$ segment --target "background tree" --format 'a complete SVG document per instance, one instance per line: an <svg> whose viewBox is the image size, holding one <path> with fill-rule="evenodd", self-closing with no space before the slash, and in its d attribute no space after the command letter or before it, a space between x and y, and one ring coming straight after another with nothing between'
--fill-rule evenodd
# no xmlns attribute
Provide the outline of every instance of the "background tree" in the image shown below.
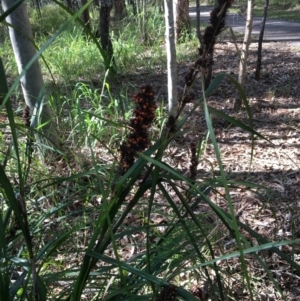
<svg viewBox="0 0 300 301"><path fill-rule="evenodd" d="M66 4L69 9L72 10L73 10L73 7L72 0L66 0Z"/></svg>
<svg viewBox="0 0 300 301"><path fill-rule="evenodd" d="M258 43L257 65L256 66L255 79L258 80L260 79L261 61L262 53L261 55L262 49L262 45L264 33L266 20L267 19L267 15L269 4L269 0L265 0L264 4L264 8L262 21L260 33Z"/></svg>
<svg viewBox="0 0 300 301"><path fill-rule="evenodd" d="M173 13L174 17L175 33L175 40L178 41L178 40L182 35L185 31L190 33L190 28L189 7L189 0L173 0Z"/></svg>
<svg viewBox="0 0 300 301"><path fill-rule="evenodd" d="M115 19L118 20L122 20L126 15L127 14L125 2L124 0L114 0L115 14Z"/></svg>
<svg viewBox="0 0 300 301"><path fill-rule="evenodd" d="M142 5L141 16L139 18L139 25L142 36L142 38L145 44L148 40L148 35L146 27L147 20L146 15L147 17L146 6L146 0L142 0Z"/></svg>
<svg viewBox="0 0 300 301"><path fill-rule="evenodd" d="M112 8L112 1L110 0L101 0L100 3L100 41L102 48L104 52L104 58L106 67L108 70L113 62L113 48L109 33L110 13L110 12Z"/></svg>
<svg viewBox="0 0 300 301"><path fill-rule="evenodd" d="M151 3L153 3L153 7L154 5L157 9L158 7L158 12L161 13L165 12L164 11L164 2L161 0L155 0Z"/></svg>
<svg viewBox="0 0 300 301"><path fill-rule="evenodd" d="M166 34L166 43L167 63L168 85L168 108L171 115L172 115L177 105L177 66L176 57L175 34L174 26L173 11L173 0L164 0L165 6L165 12Z"/></svg>
<svg viewBox="0 0 300 301"><path fill-rule="evenodd" d="M40 138L45 136L52 146L58 147L60 143L58 134L53 124L51 111L47 101L47 96L45 92L43 78L40 66L37 59L28 69L28 64L36 53L36 50L33 44L33 36L25 4L23 1L5 20L12 26L9 26L9 34L19 74L26 70L20 81L26 105L30 108L31 113L39 112L39 116L34 116L32 125L35 129L40 124L42 124L42 134ZM15 2L15 0L2 0L1 2L4 11L8 10Z"/></svg>
<svg viewBox="0 0 300 301"><path fill-rule="evenodd" d="M247 61L249 46L251 42L251 36L253 24L253 14L254 0L248 0L247 3L247 13L245 30L243 43L242 48L240 55L239 69L238 76L238 81L242 88L244 88L247 66ZM235 110L239 110L241 107L242 103L242 99L239 97L237 97L234 106Z"/></svg>
<svg viewBox="0 0 300 301"><path fill-rule="evenodd" d="M91 25L90 21L89 8L87 8L83 11L82 16L82 20L89 30L91 30ZM81 2L81 7L85 5L87 2L87 0L80 0Z"/></svg>

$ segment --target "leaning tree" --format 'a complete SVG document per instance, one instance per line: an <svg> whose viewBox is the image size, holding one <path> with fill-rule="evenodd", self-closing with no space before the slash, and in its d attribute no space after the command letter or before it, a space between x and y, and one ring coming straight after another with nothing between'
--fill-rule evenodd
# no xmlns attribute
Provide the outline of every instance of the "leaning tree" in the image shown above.
<svg viewBox="0 0 300 301"><path fill-rule="evenodd" d="M26 7L24 2L23 2L6 17L6 21L9 27L9 34L19 74L21 75L20 81L24 97L26 104L29 108L32 115L32 119L31 126L35 129L41 130L41 135L37 135L44 143L47 142L52 146L57 148L60 145L59 136L53 122L53 116L47 100L47 96L40 65L37 58L32 63L32 60L36 53L36 49L33 43L33 36ZM6 11L13 6L17 2L14 0L1 0L3 10Z"/></svg>

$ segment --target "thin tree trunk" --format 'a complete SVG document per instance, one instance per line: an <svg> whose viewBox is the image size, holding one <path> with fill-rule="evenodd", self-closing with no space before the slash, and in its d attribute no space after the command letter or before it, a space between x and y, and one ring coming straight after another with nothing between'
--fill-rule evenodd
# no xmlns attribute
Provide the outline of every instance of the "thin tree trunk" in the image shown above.
<svg viewBox="0 0 300 301"><path fill-rule="evenodd" d="M122 20L127 14L125 2L124 0L114 0L115 12L115 19L118 20Z"/></svg>
<svg viewBox="0 0 300 301"><path fill-rule="evenodd" d="M196 0L196 31L200 46L202 46L202 39L200 27L200 0Z"/></svg>
<svg viewBox="0 0 300 301"><path fill-rule="evenodd" d="M266 20L267 20L267 13L269 5L269 0L265 0L264 7L263 17L261 27L258 44L258 52L256 70L255 75L255 79L258 80L260 79L261 61L262 55L262 46L264 33Z"/></svg>
<svg viewBox="0 0 300 301"><path fill-rule="evenodd" d="M146 0L142 0L142 13L143 11L142 16L142 35L144 43L147 43L148 41L148 34L146 28L146 24L147 20L146 19L147 15L146 10Z"/></svg>
<svg viewBox="0 0 300 301"><path fill-rule="evenodd" d="M133 15L135 15L136 17L137 13L137 1L135 0L130 0L129 2L132 6Z"/></svg>
<svg viewBox="0 0 300 301"><path fill-rule="evenodd" d="M182 35L184 31L188 32L189 34L190 30L190 26L189 9L189 0L173 0L173 13L174 17L175 35L175 41L178 41L179 39Z"/></svg>
<svg viewBox="0 0 300 301"><path fill-rule="evenodd" d="M46 137L52 146L58 147L60 143L58 134L52 122L52 113L48 104L44 88L44 83L40 66L37 59L30 67L22 77L20 81L25 101L31 112L39 112L39 116L33 116L34 120L32 125L35 129L40 124L44 125L41 127L42 133L38 138ZM21 74L27 65L36 53L36 50L31 41L33 37L28 15L26 9L25 3L24 2L16 8L6 19L7 22L13 26L9 28L9 33L18 69L19 74ZM15 3L15 0L2 0L2 5L4 12ZM39 118L41 122L37 122Z"/></svg>
<svg viewBox="0 0 300 301"><path fill-rule="evenodd" d="M88 7L83 11L82 16L82 20L85 25L86 25L89 30L91 30L91 25L90 20L89 9ZM87 2L87 0L81 0L81 7L85 5Z"/></svg>
<svg viewBox="0 0 300 301"><path fill-rule="evenodd" d="M240 60L239 67L238 81L242 88L244 88L246 76L247 66L247 62L249 46L251 42L251 36L253 24L253 12L254 0L248 0L247 5L247 14L245 30L244 37L241 54ZM239 97L237 97L235 102L234 109L238 111L241 108L242 104L242 99Z"/></svg>
<svg viewBox="0 0 300 301"><path fill-rule="evenodd" d="M165 6L165 12L166 34L166 42L167 62L168 84L168 108L170 115L173 115L175 110L177 106L178 99L177 98L177 66L176 57L175 34L174 26L173 9L173 0L164 0Z"/></svg>
<svg viewBox="0 0 300 301"><path fill-rule="evenodd" d="M66 0L67 7L71 10L73 10L72 0Z"/></svg>
<svg viewBox="0 0 300 301"><path fill-rule="evenodd" d="M41 19L41 5L40 0L35 0L35 5L37 13L39 20Z"/></svg>
<svg viewBox="0 0 300 301"><path fill-rule="evenodd" d="M100 41L103 51L104 49L105 54L104 61L105 59L105 64L107 69L111 69L111 64L114 64L113 55L113 48L111 40L109 35L110 13L112 6L112 1L110 0L101 0L100 4Z"/></svg>

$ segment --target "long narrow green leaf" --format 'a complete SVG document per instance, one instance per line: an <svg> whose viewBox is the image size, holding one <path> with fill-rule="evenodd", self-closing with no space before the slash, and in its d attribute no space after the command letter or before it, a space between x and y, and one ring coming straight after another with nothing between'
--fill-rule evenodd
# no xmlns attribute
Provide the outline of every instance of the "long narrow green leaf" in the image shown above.
<svg viewBox="0 0 300 301"><path fill-rule="evenodd" d="M25 269L15 282L11 285L10 290L10 295L9 300L11 301L16 300L15 297L20 289L25 286L24 285L25 279L28 273Z"/></svg>
<svg viewBox="0 0 300 301"><path fill-rule="evenodd" d="M229 206L230 214L231 214L233 223L232 224L234 232L234 237L236 238L238 246L240 252L240 256L242 268L245 275L250 295L250 299L253 300L253 295L251 286L250 282L250 278L247 269L247 267L243 252L242 251L241 239L241 235L238 230L237 221L235 215L234 208L230 196L225 171L224 171L220 153L214 132L211 121L205 95L203 92L203 95L204 110L206 122L211 140L213 145L217 160L220 172L221 178L225 191L226 199ZM204 92L204 86L205 80L204 73L205 72L201 71L202 85L202 89ZM223 298L224 300L224 295Z"/></svg>
<svg viewBox="0 0 300 301"><path fill-rule="evenodd" d="M271 141L256 131L251 127L248 126L242 122L220 111L212 107L207 106L210 113L223 119L226 120L234 125L235 125L248 132L252 135L255 135L267 141L272 144L273 144ZM202 106L204 107L204 103Z"/></svg>
<svg viewBox="0 0 300 301"><path fill-rule="evenodd" d="M7 246L5 236L5 231L4 222L2 218L2 213L0 210L0 259L1 257L0 264L0 289L1 287L0 299L1 301L10 300L9 293L9 286L10 282L9 275L10 271L8 265L7 251L6 246Z"/></svg>
<svg viewBox="0 0 300 301"><path fill-rule="evenodd" d="M123 269L128 271L141 277L141 278L146 280L154 284L161 286L169 286L169 283L152 275L145 272L137 269L123 262L119 263L114 259L101 254L99 254L95 252L88 252L87 255L113 265L114 266L118 266L116 265L121 264ZM186 300L193 301L200 301L192 295L192 294L181 288L177 288L178 295Z"/></svg>
<svg viewBox="0 0 300 301"><path fill-rule="evenodd" d="M251 128L253 129L253 118L251 110L245 92L242 87L233 77L229 76L228 76L231 81L235 86L239 92L240 96L242 99L246 109L248 115ZM251 154L250 167L252 164L254 148L254 137L252 133L251 142L252 140L251 147Z"/></svg>
<svg viewBox="0 0 300 301"><path fill-rule="evenodd" d="M6 104L3 99L3 106L5 104L8 118L12 137L13 144L14 146L14 150L16 154L17 166L20 185L20 191L23 191L24 185L23 181L23 177L21 167L19 151L17 135L16 131L16 127L14 119L14 115L11 103L9 100ZM9 97L8 89L5 72L4 69L2 60L0 57L0 90L4 99ZM1 103L0 105L0 112L1 110Z"/></svg>
<svg viewBox="0 0 300 301"><path fill-rule="evenodd" d="M202 198L203 196L203 200L208 203L218 216L229 231L233 231L232 225L230 223L230 226L226 220L226 216L222 210L217 206L209 200L204 192L199 189L196 184L192 183L191 180L183 176L165 163L160 162L156 160L153 158L149 157L144 154L141 154L141 157L153 164L159 166L166 171L175 176L175 179L182 181L186 183L191 187L197 191ZM233 232L232 235L234 235Z"/></svg>
<svg viewBox="0 0 300 301"><path fill-rule="evenodd" d="M97 223L97 226L90 241L87 252L94 250L98 252L103 252L111 241L111 236L107 235L108 226L107 221L108 215L110 220L114 220L114 218L118 211L120 207L125 201L125 199L130 191L132 186L135 182L141 173L147 162L140 158L135 163L121 178L118 182L115 187L115 192L114 196L107 206L103 214L100 213ZM89 256L85 256L81 267L81 271L79 276L74 286L74 289L70 298L71 301L78 301L81 297L81 293L84 288L90 272L96 263L96 261L91 259ZM159 143L157 143L145 152L150 155L159 147ZM117 228L114 226L113 232L115 232ZM120 219L116 224L120 223ZM98 240L98 243L95 242Z"/></svg>
<svg viewBox="0 0 300 301"><path fill-rule="evenodd" d="M295 244L300 242L300 238L295 240L283 241L275 242L271 242L264 244L252 247L245 249L242 251L244 255L265 250L276 248L277 248L284 245L290 245ZM194 266L190 268L187 268L180 272L185 272L190 271L193 269L210 265L217 262L226 260L240 256L240 251L237 251L232 253L223 255L217 258L215 258L204 263L199 264Z"/></svg>
<svg viewBox="0 0 300 301"><path fill-rule="evenodd" d="M19 225L22 231L26 241L29 246L30 244L30 235L29 231L25 225L22 215L22 210L19 203L16 198L11 184L8 179L1 165L0 166L0 182L5 192L7 199L13 210Z"/></svg>

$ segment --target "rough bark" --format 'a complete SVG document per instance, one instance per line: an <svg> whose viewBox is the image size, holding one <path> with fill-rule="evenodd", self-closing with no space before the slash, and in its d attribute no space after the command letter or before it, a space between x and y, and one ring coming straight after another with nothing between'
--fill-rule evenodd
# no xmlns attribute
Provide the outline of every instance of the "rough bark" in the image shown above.
<svg viewBox="0 0 300 301"><path fill-rule="evenodd" d="M71 10L73 10L72 0L66 0L67 7Z"/></svg>
<svg viewBox="0 0 300 301"><path fill-rule="evenodd" d="M176 57L175 34L174 26L173 9L173 4L172 0L164 0L165 8L165 12L166 34L166 41L167 63L168 85L168 108L170 115L172 115L177 106L178 99L177 98L177 68Z"/></svg>
<svg viewBox="0 0 300 301"><path fill-rule="evenodd" d="M39 137L45 144L46 140L41 137L46 137L48 142L54 147L58 147L60 143L58 134L52 122L52 113L48 104L44 87L44 83L40 66L37 59L28 69L27 65L36 53L36 50L31 41L33 40L33 36L25 4L24 2L16 8L6 19L7 22L13 26L9 28L9 34L19 73L20 75L26 67L27 70L20 80L21 85L25 101L27 105L30 109L31 113L38 112L40 116L33 116L32 127L37 128L40 124L44 125L41 128L42 133ZM15 3L15 0L2 0L2 5L4 12Z"/></svg>
<svg viewBox="0 0 300 301"><path fill-rule="evenodd" d="M101 46L105 53L105 57L104 57L106 68L109 69L114 62L113 59L113 48L109 33L110 13L112 7L112 3L111 0L101 0L100 4L100 40Z"/></svg>
<svg viewBox="0 0 300 301"><path fill-rule="evenodd" d="M200 46L202 46L202 39L200 27L200 0L196 0L196 29L197 37L199 41Z"/></svg>
<svg viewBox="0 0 300 301"><path fill-rule="evenodd" d="M269 0L265 0L264 5L264 9L262 21L260 33L258 43L258 49L257 62L255 75L255 79L258 80L260 79L261 61L262 55L262 46L264 33L266 20L267 20L267 13L269 5Z"/></svg>
<svg viewBox="0 0 300 301"><path fill-rule="evenodd" d="M124 0L114 0L115 11L115 15L114 15L116 20L122 20L127 14L125 2Z"/></svg>
<svg viewBox="0 0 300 301"><path fill-rule="evenodd" d="M247 13L245 30L244 37L241 54L240 53L239 72L238 77L238 81L242 88L244 88L245 83L247 66L247 62L249 46L251 42L251 36L253 24L253 12L254 0L248 0L247 3ZM242 99L238 96L236 100L234 106L235 110L240 110L240 109L242 105Z"/></svg>
<svg viewBox="0 0 300 301"><path fill-rule="evenodd" d="M132 10L134 15L136 16L137 14L137 9L138 1L136 0L129 0L129 2L132 6Z"/></svg>
<svg viewBox="0 0 300 301"><path fill-rule="evenodd" d="M147 14L146 9L146 0L142 0L142 17L138 18L140 19L141 27L140 25L143 41L145 43L149 42L148 41L148 35L146 27L146 22L147 22L146 18Z"/></svg>
<svg viewBox="0 0 300 301"><path fill-rule="evenodd" d="M190 32L190 28L189 7L189 0L173 0L173 13L174 17L175 33L175 41L178 41L184 32Z"/></svg>
<svg viewBox="0 0 300 301"><path fill-rule="evenodd" d="M83 11L82 16L82 20L85 25L86 25L89 30L91 30L91 25L90 21L89 8L87 8ZM85 5L87 2L87 0L81 0L81 7Z"/></svg>

